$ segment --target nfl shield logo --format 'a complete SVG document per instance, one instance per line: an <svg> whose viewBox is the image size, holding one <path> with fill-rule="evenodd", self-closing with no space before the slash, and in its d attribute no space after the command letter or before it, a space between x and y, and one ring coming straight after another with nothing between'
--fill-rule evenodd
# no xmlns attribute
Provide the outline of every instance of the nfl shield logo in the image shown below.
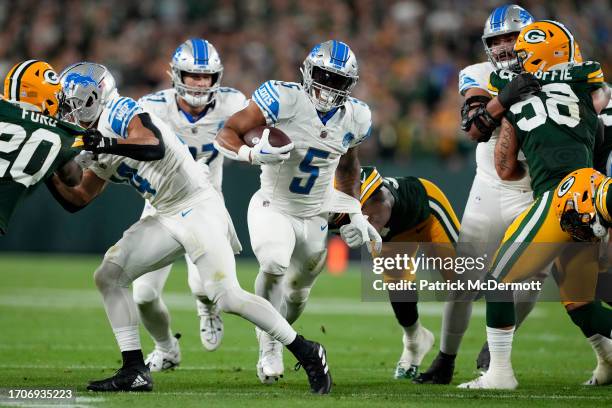
<svg viewBox="0 0 612 408"><path fill-rule="evenodd" d="M320 138L321 138L325 139L327 136L327 130L322 130L320 134Z"/></svg>

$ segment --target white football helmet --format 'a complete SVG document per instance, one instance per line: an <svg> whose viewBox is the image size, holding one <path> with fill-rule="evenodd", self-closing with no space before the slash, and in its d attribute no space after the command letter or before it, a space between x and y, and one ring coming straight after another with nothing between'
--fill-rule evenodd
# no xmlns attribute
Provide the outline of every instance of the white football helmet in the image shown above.
<svg viewBox="0 0 612 408"><path fill-rule="evenodd" d="M170 74L173 85L178 95L182 98L190 105L196 107L201 107L213 101L220 86L223 73L223 66L218 53L213 45L204 39L192 38L179 45L174 54L170 63L171 70ZM183 81L183 72L206 74L211 74L213 78L211 87L196 87L186 85Z"/></svg>
<svg viewBox="0 0 612 408"><path fill-rule="evenodd" d="M482 37L484 47L490 62L494 65L495 69L516 69L517 61L512 44L497 46L492 46L491 40L495 37L513 33L518 35L522 28L534 22L534 18L528 11L517 5L510 4L501 6L493 10L485 24Z"/></svg>
<svg viewBox="0 0 612 408"><path fill-rule="evenodd" d="M60 99L60 118L88 128L95 124L99 118L106 103L118 94L114 77L106 67L100 64L88 62L79 62L64 69L60 75L61 92Z"/></svg>
<svg viewBox="0 0 612 408"><path fill-rule="evenodd" d="M304 61L301 69L304 89L312 101L318 111L327 112L344 104L358 80L358 65L355 55L346 43L334 40L320 43L314 47Z"/></svg>

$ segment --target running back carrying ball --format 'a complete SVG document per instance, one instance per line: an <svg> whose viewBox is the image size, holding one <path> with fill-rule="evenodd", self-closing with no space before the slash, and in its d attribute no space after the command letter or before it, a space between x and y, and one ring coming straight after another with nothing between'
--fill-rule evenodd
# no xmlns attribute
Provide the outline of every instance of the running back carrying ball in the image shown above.
<svg viewBox="0 0 612 408"><path fill-rule="evenodd" d="M262 133L266 128L269 129L269 142L271 146L276 147L280 147L290 144L291 140L284 132L277 128L273 127L262 126L258 126L250 130L245 134L243 139L246 144L250 147L254 147L261 139Z"/></svg>

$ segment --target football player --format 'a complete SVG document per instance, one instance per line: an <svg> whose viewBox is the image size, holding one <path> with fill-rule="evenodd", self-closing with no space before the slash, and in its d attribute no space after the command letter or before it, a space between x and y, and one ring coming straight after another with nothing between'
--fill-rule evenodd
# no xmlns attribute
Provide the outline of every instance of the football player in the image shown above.
<svg viewBox="0 0 612 408"><path fill-rule="evenodd" d="M567 312L573 321L590 341L597 335L609 338L612 330L612 311L603 308L600 303L576 295L575 289L585 285L594 291L598 270L598 257L592 246L562 251L564 244L576 239L586 240L590 238L568 233L563 218L560 223L554 209L578 175L570 176L562 183L566 175L579 169L592 167L598 114L609 103L610 91L603 82L603 73L598 63L591 61L582 63L578 45L570 31L557 21L542 20L522 28L514 48L517 58L517 66L524 72L535 74L543 88L526 100L513 104L505 115L495 149L495 168L501 179L510 180L524 178L525 168L518 159L520 150L524 153L530 173L535 200L509 227L492 263L489 273L491 278L501 282L518 282L529 278L557 258L564 276L560 280L560 293ZM492 389L515 389L518 384L514 376L510 358L515 322L513 303L494 301L487 292L487 337L491 358L489 368L481 377L459 386L463 388ZM500 93L517 74L502 70L491 74L489 88L494 93ZM594 219L599 238L607 231ZM528 245L531 243L551 243L545 246Z"/></svg>
<svg viewBox="0 0 612 408"><path fill-rule="evenodd" d="M503 5L492 11L485 24L482 38L488 61L471 65L463 69L459 75L459 92L465 98L462 110L462 128L474 140L478 142L476 149L476 173L464 211L459 235L460 249L470 256L481 256L487 252L489 260L493 258L493 251L503 237L503 233L514 219L533 202L533 198L528 173L515 180L501 180L495 170L493 155L498 133L496 129L505 110L513 103L539 88L539 84L531 76L518 76L511 86L505 89L503 94L496 96L490 94L487 88L489 75L496 69L509 68L516 62L513 47L518 34L523 27L534 21L529 12L517 5ZM476 293L456 295L461 298L456 301L446 301L444 309L439 352L428 370L422 373L415 381L421 383L449 384L452 380L456 356L463 336L467 329L472 311L472 301ZM521 322L533 307L536 299L526 296L517 297L517 322ZM488 353L485 347L478 359L478 369L486 368L488 364Z"/></svg>
<svg viewBox="0 0 612 408"><path fill-rule="evenodd" d="M55 71L48 63L37 60L27 60L12 67L5 78L3 97L0 101L0 132L3 136L0 147L0 236L7 233L9 221L18 203L41 182L45 180L55 172L68 184L78 184L81 174L79 166L72 160L80 151L71 147L76 135L81 134L83 130L55 118L59 105L58 97L60 92L59 79Z"/></svg>
<svg viewBox="0 0 612 408"><path fill-rule="evenodd" d="M216 134L228 117L246 106L246 98L242 93L234 89L220 86L224 68L214 45L204 39L194 38L180 44L174 53L170 63L173 88L168 89L142 97L138 102L143 109L158 116L187 144L192 155L201 166L202 177L208 177L215 188L221 193L221 189L223 158L214 147L212 142ZM155 349L144 359L152 371L166 370L180 364L180 351L177 340L171 335L169 311L160 296L171 269L171 264L162 269L143 275L133 282L133 294L142 322L154 339ZM218 308L204 296L197 268L186 255L189 285L195 298L200 319L200 338L205 349L211 351L219 347L223 334L223 324ZM147 201L141 218L154 214L156 209Z"/></svg>
<svg viewBox="0 0 612 408"><path fill-rule="evenodd" d="M68 187L55 177L51 180L58 193L65 201L66 207L74 211L84 207L102 192L108 181L132 185L157 210L155 214L142 218L126 231L121 239L109 249L94 275L95 283L102 295L107 314L123 357L123 365L112 377L90 383L87 388L93 391L151 391L152 383L149 369L144 363L138 330L138 313L128 286L140 275L167 266L186 252L197 267L205 296L216 303L220 310L237 314L252 322L289 348L306 371L313 393L328 393L332 387L324 347L298 335L267 301L240 288L236 275L234 253L240 250L240 245L221 196L207 177L201 177L202 171L178 136L158 116L147 113L135 100L118 95L113 76L103 65L81 62L66 68L61 75L64 114L89 130L78 143L93 155L91 166L84 173L81 183L74 187Z"/></svg>
<svg viewBox="0 0 612 408"><path fill-rule="evenodd" d="M360 201L362 205L362 211L380 234L384 242L427 242L445 244L456 244L459 232L459 222L451 205L443 192L433 183L427 180L414 177L382 177L375 167L365 167L361 168L361 188ZM390 291L389 295L396 319L404 331L402 338L403 350L394 374L395 379L414 379L417 375L420 364L433 345L435 336L419 323L416 299L412 301L413 294L400 291ZM337 230L348 221L346 214L333 214L329 225L330 231ZM431 256L455 256L452 245L441 245L434 248L436 253Z"/></svg>
<svg viewBox="0 0 612 408"><path fill-rule="evenodd" d="M380 243L382 239L362 214L359 201L360 171L357 146L371 134L371 114L368 105L349 96L358 80L358 68L356 56L346 43L334 40L316 45L305 59L302 69L302 84L272 80L264 83L254 92L248 106L230 118L217 136L215 146L228 157L261 166L261 188L251 199L248 212L248 223L252 247L260 265L260 269L255 283L256 293L268 299L292 323L299 317L304 308L312 286L324 266L326 255L327 217L333 202L339 203L349 215L351 222L342 227L341 234L349 246L357 247L370 240ZM258 331L259 348L258 375L262 383L274 383L284 374L281 344L265 333ZM273 125L288 135L293 142L281 147L272 147L268 140L268 129L264 130L259 143L251 148L244 143L243 137L249 130L262 125Z"/></svg>

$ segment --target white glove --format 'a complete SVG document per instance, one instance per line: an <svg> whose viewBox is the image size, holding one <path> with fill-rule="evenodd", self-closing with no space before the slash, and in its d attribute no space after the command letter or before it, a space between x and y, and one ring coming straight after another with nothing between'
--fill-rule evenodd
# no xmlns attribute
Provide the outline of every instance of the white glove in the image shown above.
<svg viewBox="0 0 612 408"><path fill-rule="evenodd" d="M290 151L294 148L294 144L290 143L281 147L274 147L269 144L269 129L266 128L262 133L260 141L255 146L251 148L245 145L241 147L238 156L256 165L269 164L278 164L288 159L290 155Z"/></svg>
<svg viewBox="0 0 612 408"><path fill-rule="evenodd" d="M349 224L343 225L340 229L340 235L350 248L357 248L365 243L369 252L372 253L379 253L382 248L382 239L380 235L372 225L367 220L365 216L361 213L349 214L351 221Z"/></svg>
<svg viewBox="0 0 612 408"><path fill-rule="evenodd" d="M94 156L95 158L95 154L89 151L81 151L74 159L75 162L84 170L88 168L93 165L95 161Z"/></svg>

